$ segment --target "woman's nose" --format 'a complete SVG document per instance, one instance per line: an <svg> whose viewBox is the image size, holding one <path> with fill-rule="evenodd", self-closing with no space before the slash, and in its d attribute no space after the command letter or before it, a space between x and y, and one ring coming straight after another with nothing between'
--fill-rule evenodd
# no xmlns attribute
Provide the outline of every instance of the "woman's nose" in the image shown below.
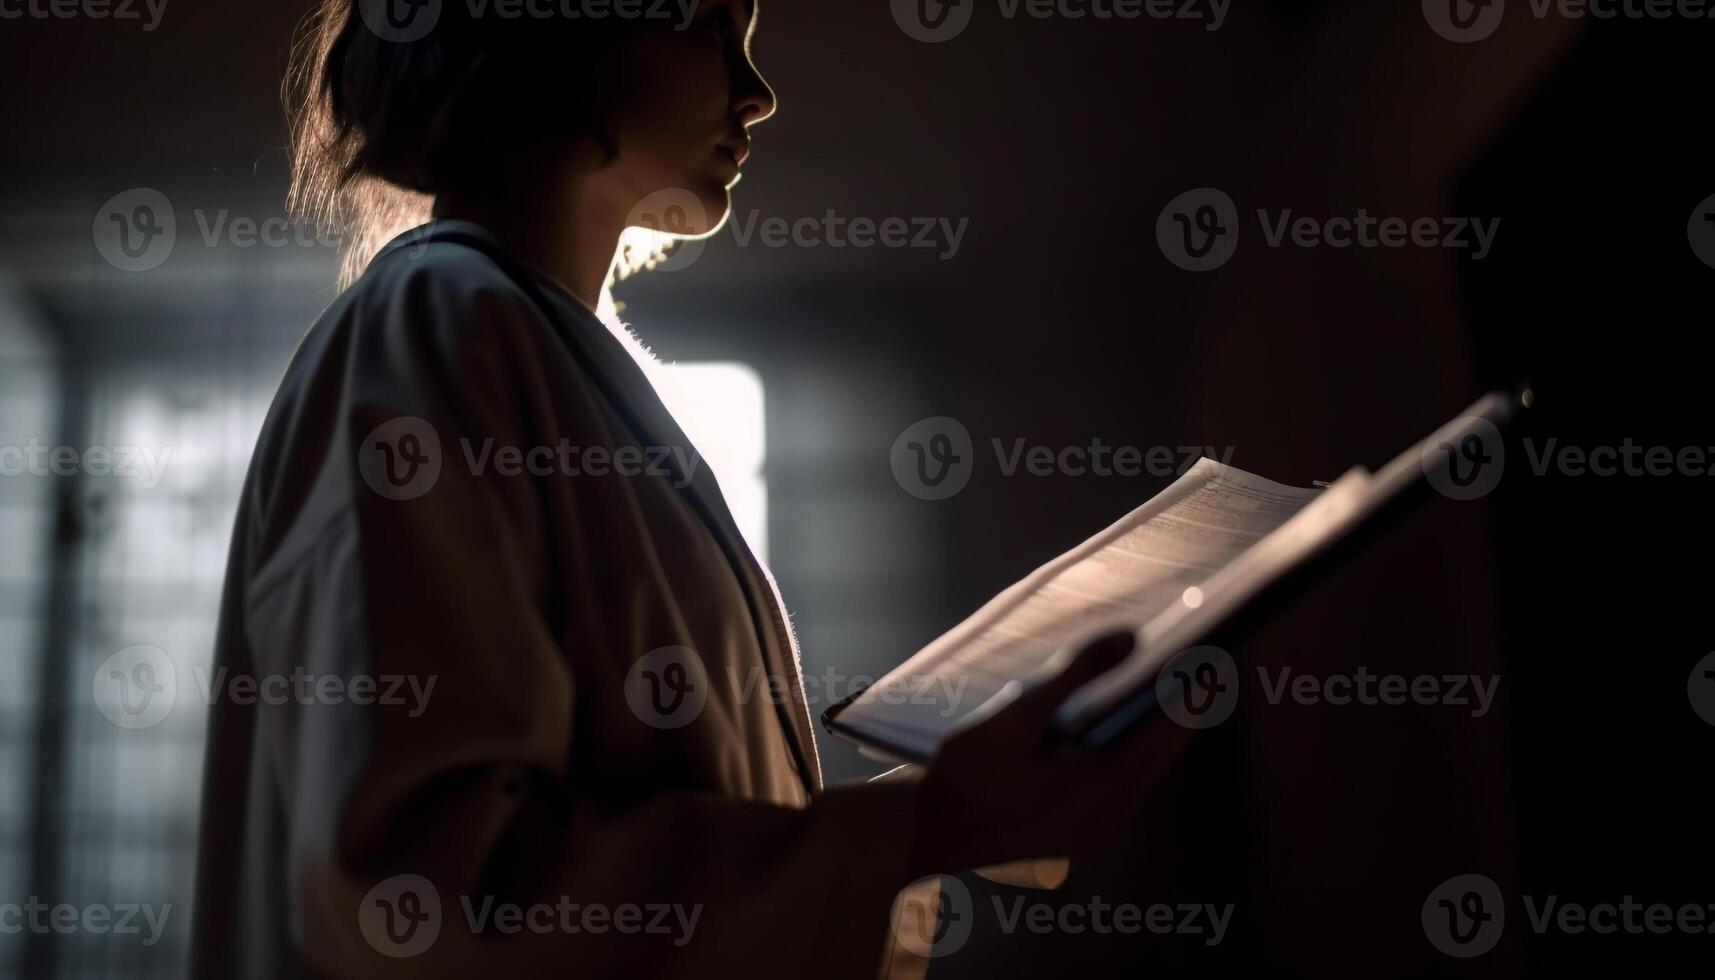
<svg viewBox="0 0 1715 980"><path fill-rule="evenodd" d="M739 66L733 88L734 94L733 109L742 124L747 127L771 117L776 112L777 104L775 93L747 57Z"/></svg>

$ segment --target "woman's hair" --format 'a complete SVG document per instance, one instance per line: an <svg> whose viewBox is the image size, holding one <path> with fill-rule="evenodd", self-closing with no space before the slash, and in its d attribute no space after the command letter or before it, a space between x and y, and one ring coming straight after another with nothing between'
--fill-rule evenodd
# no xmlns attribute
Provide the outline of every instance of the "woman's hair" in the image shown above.
<svg viewBox="0 0 1715 980"><path fill-rule="evenodd" d="M492 2L485 7L459 0L420 0L404 9L423 20L399 29L386 5L413 0L321 0L301 28L294 45L284 92L291 121L292 184L287 205L293 214L343 241L341 285L353 281L378 249L395 235L428 219L432 198L449 191L479 197L484 188L538 177L532 169L557 159L575 136L592 136L611 154L615 151L605 132L615 80L616 54L630 25L621 20L500 16ZM660 258L663 240L628 233L616 272L621 276Z"/></svg>

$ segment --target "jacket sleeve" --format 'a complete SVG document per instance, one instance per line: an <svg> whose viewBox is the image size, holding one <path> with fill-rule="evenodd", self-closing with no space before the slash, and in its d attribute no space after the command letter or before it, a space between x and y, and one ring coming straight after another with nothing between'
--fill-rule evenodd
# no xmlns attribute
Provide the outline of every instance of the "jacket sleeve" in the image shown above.
<svg viewBox="0 0 1715 980"><path fill-rule="evenodd" d="M350 498L305 552L257 583L246 598L251 647L275 670L301 665L376 678L374 703L303 706L264 723L260 761L282 787L287 899L298 951L317 970L333 977L606 976L649 977L875 977L887 944L890 905L906 881L916 798L915 780L831 788L800 810L704 792L659 792L620 806L600 806L566 792L577 684L543 609L554 582L544 555L545 516L535 480L482 475L466 456L474 445L532 445L518 377L524 332L546 329L524 296L502 283L464 284L424 267L350 340L331 455L372 453L370 460L291 461L343 476Z"/></svg>

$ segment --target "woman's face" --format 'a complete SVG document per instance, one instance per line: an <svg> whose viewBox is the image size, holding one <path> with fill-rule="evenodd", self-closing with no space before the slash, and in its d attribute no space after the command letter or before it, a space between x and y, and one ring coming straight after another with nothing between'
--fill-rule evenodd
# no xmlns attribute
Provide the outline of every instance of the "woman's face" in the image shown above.
<svg viewBox="0 0 1715 980"><path fill-rule="evenodd" d="M700 0L690 20L652 25L634 35L619 61L626 76L610 129L617 153L611 162L617 191L626 196L629 224L682 235L704 235L718 228L730 209L729 189L735 184L750 146L748 128L775 112L775 96L751 61L749 48L755 22L756 0Z"/></svg>

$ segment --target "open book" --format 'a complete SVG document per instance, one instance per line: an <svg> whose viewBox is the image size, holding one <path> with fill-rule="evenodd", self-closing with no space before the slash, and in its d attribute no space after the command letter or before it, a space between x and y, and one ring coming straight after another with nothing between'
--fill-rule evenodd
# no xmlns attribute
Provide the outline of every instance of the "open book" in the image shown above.
<svg viewBox="0 0 1715 980"><path fill-rule="evenodd" d="M1154 705L1152 682L1168 659L1203 640L1288 576L1352 535L1412 488L1429 483L1455 492L1476 476L1471 468L1499 452L1498 428L1510 420L1517 398L1495 392L1374 473L1357 466L1325 488L1291 488L1206 458L1198 461L1168 488L1103 531L1013 585L871 686L824 713L827 728L878 755L908 761L926 761L943 740L997 697L1038 675L1058 652L1117 629L1134 631L1137 643L1127 661L1075 693L1057 713L1063 731L1097 744L1133 723Z"/></svg>

